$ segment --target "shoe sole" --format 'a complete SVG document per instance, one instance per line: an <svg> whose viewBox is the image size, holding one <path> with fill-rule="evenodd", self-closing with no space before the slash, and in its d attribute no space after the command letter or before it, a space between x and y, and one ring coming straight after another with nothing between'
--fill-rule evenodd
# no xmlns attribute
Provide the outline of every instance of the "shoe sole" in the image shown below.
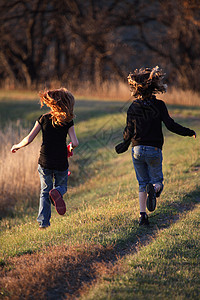
<svg viewBox="0 0 200 300"><path fill-rule="evenodd" d="M155 210L156 206L156 194L154 188L152 184L148 184L146 188L146 191L148 195L147 200L147 204L146 202L147 209L151 212Z"/></svg>
<svg viewBox="0 0 200 300"><path fill-rule="evenodd" d="M56 189L52 189L49 193L49 195L52 201L54 202L56 210L57 211L59 215L64 215L66 211L66 208L65 203L61 195Z"/></svg>

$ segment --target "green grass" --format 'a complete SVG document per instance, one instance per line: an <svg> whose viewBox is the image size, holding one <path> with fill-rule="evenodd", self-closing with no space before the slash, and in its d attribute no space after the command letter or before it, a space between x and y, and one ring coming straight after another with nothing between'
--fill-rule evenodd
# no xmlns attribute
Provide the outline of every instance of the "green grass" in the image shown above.
<svg viewBox="0 0 200 300"><path fill-rule="evenodd" d="M155 235L153 239L149 239L147 245L140 247L136 253L128 256L121 263L123 266L121 272L113 276L104 276L100 283L97 284L95 288L90 291L88 295L81 298L85 300L94 299L100 300L115 299L115 300L122 299L185 299L199 299L200 276L199 265L200 253L199 228L200 222L199 218L200 214L200 204L192 212L184 213L179 221Z"/></svg>
<svg viewBox="0 0 200 300"><path fill-rule="evenodd" d="M37 212L38 198L31 202L31 206L17 206L10 215L3 217L0 221L1 230L0 241L0 262L2 266L9 264L10 257L22 256L26 253L32 253L43 250L47 247L67 245L68 246L84 244L93 245L113 246L116 252L120 257L122 249L126 249L131 245L139 245L136 253L125 255L119 271L114 274L100 278L95 287L88 292L87 299L165 299L169 298L178 299L196 299L199 286L199 279L196 275L198 271L199 248L198 235L200 189L200 150L198 141L188 137L181 137L164 130L165 138L163 169L165 181L165 187L162 195L159 199L156 211L149 214L151 224L149 228L139 228L138 223L139 214L138 193L138 188L131 160L131 150L122 155L117 155L113 148L121 139L126 117L125 111L128 103L123 102L78 100L76 104L76 114L75 127L80 144L70 162L72 173L68 183L69 188L65 198L67 209L67 214L63 218L57 215L54 208L52 210L51 227L44 231L39 231L36 220ZM2 128L10 121L14 123L20 118L26 121L23 126L29 126L41 113L37 100L24 100L16 101L3 98L0 102L0 121ZM192 112L186 107L181 107L170 106L171 115L179 115L175 119L184 125L194 129L199 134L200 121L192 116L198 116L199 108L192 108ZM149 242L145 246L142 241ZM188 111L187 117L184 111Z"/></svg>

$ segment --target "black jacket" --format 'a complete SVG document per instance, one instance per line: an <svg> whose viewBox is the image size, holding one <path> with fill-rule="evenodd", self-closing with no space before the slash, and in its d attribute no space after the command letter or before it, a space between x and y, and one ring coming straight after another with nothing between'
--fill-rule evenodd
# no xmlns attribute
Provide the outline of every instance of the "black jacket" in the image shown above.
<svg viewBox="0 0 200 300"><path fill-rule="evenodd" d="M119 144L115 148L117 153L121 153L125 152L128 148L131 142L133 147L137 145L141 145L157 147L161 149L163 145L164 141L162 130L162 123L163 121L168 130L177 134L184 136L192 136L196 133L194 131L182 126L174 121L169 115L167 108L165 104L162 100L157 100L154 95L151 99L145 100L135 100L130 106L127 112L127 124L124 130L123 134L124 142Z"/></svg>

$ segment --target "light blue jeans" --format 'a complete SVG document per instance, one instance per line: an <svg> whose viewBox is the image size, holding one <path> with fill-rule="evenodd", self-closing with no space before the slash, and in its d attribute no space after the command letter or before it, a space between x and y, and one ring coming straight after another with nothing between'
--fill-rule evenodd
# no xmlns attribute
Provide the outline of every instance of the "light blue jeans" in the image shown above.
<svg viewBox="0 0 200 300"><path fill-rule="evenodd" d="M163 188L163 183L162 162L162 150L158 148L149 146L145 146L142 145L138 146L134 146L132 149L132 157L137 179L139 184L139 192L145 192L146 190L146 185L149 183L156 184L160 184Z"/></svg>
<svg viewBox="0 0 200 300"><path fill-rule="evenodd" d="M64 171L45 169L38 165L38 170L40 178L41 185L40 200L39 209L39 213L37 219L38 223L42 226L50 226L51 210L51 202L49 198L49 191L54 188L56 188L60 193L63 196L67 191L68 170Z"/></svg>

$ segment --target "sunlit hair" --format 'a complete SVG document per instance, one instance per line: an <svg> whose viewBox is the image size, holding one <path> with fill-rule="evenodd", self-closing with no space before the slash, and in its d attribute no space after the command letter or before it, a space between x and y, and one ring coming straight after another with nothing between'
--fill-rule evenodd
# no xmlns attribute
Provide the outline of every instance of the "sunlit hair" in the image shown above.
<svg viewBox="0 0 200 300"><path fill-rule="evenodd" d="M74 107L75 100L73 96L68 90L64 88L60 88L60 89L51 90L47 91L42 91L39 93L41 105L41 108L45 103L51 110L51 117L53 126L58 125L63 125L71 121L74 117L73 109Z"/></svg>
<svg viewBox="0 0 200 300"><path fill-rule="evenodd" d="M127 78L128 78L128 82L130 86L131 94L136 98L145 98L158 93L165 93L167 89L167 85L163 83L163 81L165 74L157 65L154 69L149 68L145 68L137 69L132 73L131 72Z"/></svg>

